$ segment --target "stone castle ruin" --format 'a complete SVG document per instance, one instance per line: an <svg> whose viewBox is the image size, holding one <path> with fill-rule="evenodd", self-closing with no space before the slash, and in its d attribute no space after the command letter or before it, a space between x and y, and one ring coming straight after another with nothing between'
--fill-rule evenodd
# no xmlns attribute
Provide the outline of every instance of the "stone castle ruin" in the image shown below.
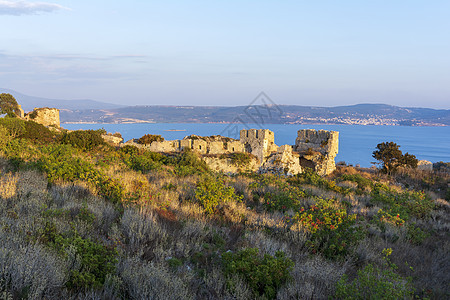
<svg viewBox="0 0 450 300"><path fill-rule="evenodd" d="M305 168L310 168L323 176L332 173L335 169L335 158L338 152L338 132L334 131L316 130L309 129L305 130L299 130L295 145L287 145L277 146L274 141L274 133L266 129L252 129L248 130L240 130L240 140L219 136L202 137L194 135L188 136L181 140L159 141L154 141L150 144L146 145L137 144L134 139L121 145L132 145L144 148L153 152L178 152L184 149L190 149L202 155L202 157L213 170L233 173L243 169L234 167L232 161L227 155L234 153L247 153L252 155L252 161L244 170L249 171L257 171L261 173L273 173L291 175L302 173Z"/></svg>
<svg viewBox="0 0 450 300"><path fill-rule="evenodd" d="M60 126L60 120L59 109L54 108L50 108L44 107L46 108L34 108L34 110L33 111L23 115L23 117L27 120L36 122L45 126L51 126L59 128Z"/></svg>

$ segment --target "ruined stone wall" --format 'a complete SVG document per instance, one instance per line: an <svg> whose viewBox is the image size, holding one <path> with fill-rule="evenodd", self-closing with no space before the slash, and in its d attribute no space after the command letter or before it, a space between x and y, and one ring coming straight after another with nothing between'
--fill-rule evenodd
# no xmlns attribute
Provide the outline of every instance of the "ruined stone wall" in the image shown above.
<svg viewBox="0 0 450 300"><path fill-rule="evenodd" d="M242 144L237 140L227 139L231 141L223 141L211 139L204 139L200 138L190 139L186 138L181 140L157 141L152 142L150 145L144 145L138 144L133 140L127 141L124 145L133 145L138 147L147 149L153 152L177 152L187 148L197 152L203 155L208 154L226 154L240 152L244 152L244 148Z"/></svg>
<svg viewBox="0 0 450 300"><path fill-rule="evenodd" d="M29 113L24 116L26 120L30 120L43 125L46 126L54 126L59 128L60 126L60 120L59 109L53 108L36 108L31 112Z"/></svg>
<svg viewBox="0 0 450 300"><path fill-rule="evenodd" d="M306 168L311 168L321 175L327 175L335 170L335 160L338 150L338 139L339 133L335 131L315 130L299 130L294 146L286 145L278 147L274 142L274 134L271 130L252 129L248 130L241 130L240 134L241 140L236 140L218 136L206 137L190 136L180 140L153 142L149 145L136 144L132 139L123 145L134 145L155 152L177 152L187 148L199 153L213 170L225 172L239 172L239 166L233 166L231 158L219 156L223 154L227 154L239 152L246 152L256 156L247 170L257 171L261 173L275 173L285 175L294 175L300 173Z"/></svg>
<svg viewBox="0 0 450 300"><path fill-rule="evenodd" d="M247 130L240 130L240 143L243 144L245 151L254 155L257 156L262 163L268 156L277 151L278 147L274 142L274 134L272 131L265 129L251 129Z"/></svg>
<svg viewBox="0 0 450 300"><path fill-rule="evenodd" d="M19 115L20 118L24 118L25 116L24 111L21 106L22 105L18 105Z"/></svg>
<svg viewBox="0 0 450 300"><path fill-rule="evenodd" d="M338 146L339 132L335 131L316 130L310 129L300 130L299 129L294 148L294 151L298 152L300 156L300 163L302 167L306 167L314 169L319 175L327 175L331 173L336 169L334 160L338 152Z"/></svg>

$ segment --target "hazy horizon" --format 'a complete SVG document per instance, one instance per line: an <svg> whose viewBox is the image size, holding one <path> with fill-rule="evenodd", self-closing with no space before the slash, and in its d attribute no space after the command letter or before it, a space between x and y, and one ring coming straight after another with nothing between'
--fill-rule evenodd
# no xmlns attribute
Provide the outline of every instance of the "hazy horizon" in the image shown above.
<svg viewBox="0 0 450 300"><path fill-rule="evenodd" d="M404 107L421 107L441 109L450 109L450 41L445 35L445 29L450 27L449 11L450 1L403 1L374 3L355 1L285 1L281 3L275 1L214 3L207 1L166 1L161 3L134 1L79 1L22 1L0 0L0 26L7 29L0 32L0 86L31 96L56 99L89 99L123 105L227 106L247 105L263 90L276 104L332 107L365 103L386 104Z"/></svg>

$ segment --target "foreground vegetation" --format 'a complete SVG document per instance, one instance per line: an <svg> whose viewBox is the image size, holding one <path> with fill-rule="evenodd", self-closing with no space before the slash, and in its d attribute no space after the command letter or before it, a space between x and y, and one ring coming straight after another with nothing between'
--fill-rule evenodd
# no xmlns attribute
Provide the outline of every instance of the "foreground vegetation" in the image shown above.
<svg viewBox="0 0 450 300"><path fill-rule="evenodd" d="M325 179L311 172L291 177L251 174L226 175L214 173L191 151L166 156L129 146L118 148L105 144L100 136L101 131L60 132L14 118L0 119L0 299L356 299L449 298L450 267L449 258L449 174L405 169L389 175L373 170L357 170L351 167L342 167Z"/></svg>

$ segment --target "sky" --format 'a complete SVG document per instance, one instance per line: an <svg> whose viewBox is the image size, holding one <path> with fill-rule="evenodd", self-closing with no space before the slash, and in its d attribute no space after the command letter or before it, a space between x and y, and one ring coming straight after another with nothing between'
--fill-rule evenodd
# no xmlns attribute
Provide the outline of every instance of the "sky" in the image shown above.
<svg viewBox="0 0 450 300"><path fill-rule="evenodd" d="M241 1L154 1L150 0L106 1L65 0L33 1L0 0L0 88L8 88L27 95L60 99L89 99L127 105L245 105L252 102L260 92L264 92L277 104L324 106L350 105L360 103L381 103L410 107L450 108L450 1L383 0L373 1L349 0Z"/></svg>

